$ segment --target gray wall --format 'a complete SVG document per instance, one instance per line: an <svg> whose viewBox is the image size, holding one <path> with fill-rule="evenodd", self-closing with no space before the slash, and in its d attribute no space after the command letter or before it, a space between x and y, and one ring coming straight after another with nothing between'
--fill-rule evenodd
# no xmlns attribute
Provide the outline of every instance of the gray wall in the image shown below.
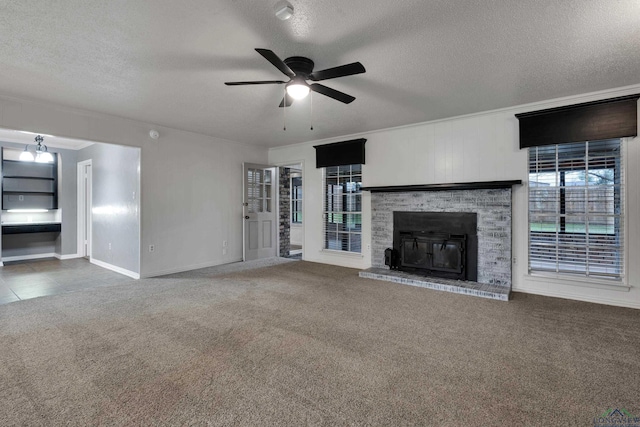
<svg viewBox="0 0 640 427"><path fill-rule="evenodd" d="M51 147L50 152L59 154L58 186L58 207L61 214L62 231L58 234L48 233L35 233L31 235L13 235L3 236L2 256L6 257L15 256L23 256L53 253L63 255L76 254L77 239L76 180L77 151ZM3 211L1 215L2 222L9 222L27 221L27 214L10 213ZM47 213L36 214L28 214L34 221L49 221L54 219L56 212L52 211ZM0 147L19 149L24 149L25 144L6 142L0 141Z"/></svg>
<svg viewBox="0 0 640 427"><path fill-rule="evenodd" d="M93 202L92 229L92 258L140 274L140 227L139 223L140 207L140 149L136 148L107 144L95 144L78 151L77 162L92 159L92 198Z"/></svg>

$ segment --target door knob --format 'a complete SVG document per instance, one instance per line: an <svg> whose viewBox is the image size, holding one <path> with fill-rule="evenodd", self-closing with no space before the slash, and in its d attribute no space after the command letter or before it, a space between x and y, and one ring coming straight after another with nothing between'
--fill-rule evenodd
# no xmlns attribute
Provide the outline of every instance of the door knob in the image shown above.
<svg viewBox="0 0 640 427"><path fill-rule="evenodd" d="M249 219L250 217L249 216L245 216L244 219Z"/></svg>

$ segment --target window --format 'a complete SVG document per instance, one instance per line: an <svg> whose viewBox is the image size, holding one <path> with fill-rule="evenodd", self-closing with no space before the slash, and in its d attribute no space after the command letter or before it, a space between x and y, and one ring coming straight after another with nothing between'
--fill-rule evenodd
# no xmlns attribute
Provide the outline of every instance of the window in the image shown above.
<svg viewBox="0 0 640 427"><path fill-rule="evenodd" d="M249 213L271 212L271 200L272 178L272 171L259 169L249 168L247 171L247 204Z"/></svg>
<svg viewBox="0 0 640 427"><path fill-rule="evenodd" d="M361 164L324 167L324 249L361 253L362 231L362 225Z"/></svg>
<svg viewBox="0 0 640 427"><path fill-rule="evenodd" d="M623 273L623 174L621 156L622 140L616 139L535 147L529 148L529 272L542 271L621 279Z"/></svg>
<svg viewBox="0 0 640 427"><path fill-rule="evenodd" d="M291 176L291 222L297 224L302 224L302 179L300 175L296 176Z"/></svg>

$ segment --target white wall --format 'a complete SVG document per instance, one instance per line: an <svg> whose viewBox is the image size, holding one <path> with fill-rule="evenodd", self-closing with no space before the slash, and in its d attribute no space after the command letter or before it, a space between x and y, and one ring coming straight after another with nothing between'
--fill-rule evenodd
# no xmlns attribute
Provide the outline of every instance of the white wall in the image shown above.
<svg viewBox="0 0 640 427"><path fill-rule="evenodd" d="M141 273L143 277L236 261L242 259L242 162L265 163L267 159L266 149L228 141L203 135L110 116L7 97L0 97L0 127L50 134L63 137L141 147ZM160 131L160 139L154 140L147 135L152 128ZM222 256L222 240L228 240L228 255ZM149 253L147 249L150 244L155 244L155 252Z"/></svg>
<svg viewBox="0 0 640 427"><path fill-rule="evenodd" d="M90 159L92 175L92 223L91 260L108 264L129 271L136 278L140 272L140 224L139 220L140 206L140 148L109 144L94 144L77 152L78 162Z"/></svg>
<svg viewBox="0 0 640 427"><path fill-rule="evenodd" d="M360 137L366 138L366 164L363 168L363 186L376 186L443 183L521 179L526 185L514 187L513 198L513 255L517 260L513 272L513 290L618 305L640 308L640 231L640 185L633 185L640 182L640 141L636 138L628 144L627 187L627 240L628 246L627 279L630 289L609 286L598 283L582 284L556 278L539 279L528 275L527 266L528 241L527 226L527 150L519 150L518 122L513 114L517 113L626 95L640 92L640 85L521 106L513 108L422 124L276 148L269 150L269 162L277 165L304 159L305 168L303 177L305 222L304 259L312 261L358 268L370 267L371 217L370 193L365 192L363 196L363 255L347 255L322 250L322 200L321 169L315 169L315 145Z"/></svg>

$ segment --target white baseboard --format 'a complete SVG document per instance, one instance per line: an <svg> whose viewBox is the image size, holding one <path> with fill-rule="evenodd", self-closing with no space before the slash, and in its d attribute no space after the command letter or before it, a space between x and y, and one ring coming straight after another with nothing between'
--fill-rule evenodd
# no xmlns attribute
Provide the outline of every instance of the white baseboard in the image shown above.
<svg viewBox="0 0 640 427"><path fill-rule="evenodd" d="M136 279L140 279L140 274L125 269L93 258L91 258L90 263L94 264L103 268L105 268L127 276Z"/></svg>
<svg viewBox="0 0 640 427"><path fill-rule="evenodd" d="M0 266L3 266L2 262L29 260L39 259L46 258L56 258L62 260L81 258L82 256L78 254L67 254L63 255L56 253L44 253L40 254L36 254L15 256L2 257L2 259L0 262Z"/></svg>
<svg viewBox="0 0 640 427"><path fill-rule="evenodd" d="M199 264L192 265L187 267L183 267L165 270L154 272L147 274L142 275L142 278L147 278L160 276L184 272L198 269L217 266L232 263L238 262L242 262L242 259L238 259L234 260L226 260L214 262L210 262Z"/></svg>
<svg viewBox="0 0 640 427"><path fill-rule="evenodd" d="M556 292L543 291L534 288L520 287L512 288L512 292L518 292L553 297L595 303L629 308L640 309L640 303L635 302L603 298L590 297L586 297L583 295L574 293Z"/></svg>
<svg viewBox="0 0 640 427"><path fill-rule="evenodd" d="M83 257L79 254L68 254L62 255L55 253L57 254L54 254L55 257L61 260L74 259L78 258L82 258Z"/></svg>
<svg viewBox="0 0 640 427"><path fill-rule="evenodd" d="M56 258L60 255L53 253L43 253L41 254L22 255L16 256L12 256L2 257L2 262L19 261L26 260L30 260L46 258Z"/></svg>

